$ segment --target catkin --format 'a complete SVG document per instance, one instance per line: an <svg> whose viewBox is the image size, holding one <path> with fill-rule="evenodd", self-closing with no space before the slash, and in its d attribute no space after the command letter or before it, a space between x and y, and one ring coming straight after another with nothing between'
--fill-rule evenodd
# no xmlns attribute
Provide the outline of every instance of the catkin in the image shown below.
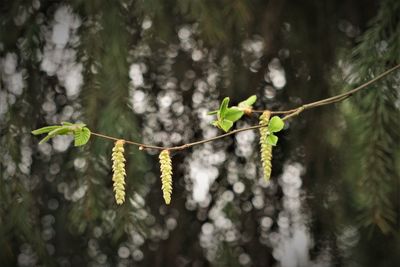
<svg viewBox="0 0 400 267"><path fill-rule="evenodd" d="M116 141L114 146L112 150L112 156L113 166L112 164L113 175L112 179L113 183L113 190L115 194L115 199L117 204L120 205L124 203L125 199L125 179L126 173L125 168L124 147L124 140L120 140Z"/></svg>
<svg viewBox="0 0 400 267"><path fill-rule="evenodd" d="M165 201L166 204L170 204L171 199L172 187L172 165L170 155L168 150L164 150L160 153L159 157L160 163L161 179L162 185L163 197Z"/></svg>
<svg viewBox="0 0 400 267"><path fill-rule="evenodd" d="M271 162L272 158L272 145L271 145L267 142L267 138L269 134L268 129L268 127L262 127L259 129L260 133L260 148L261 158L263 169L264 177L265 181L269 181L271 174L272 166ZM270 117L271 113L269 111L265 111L260 117L260 125L267 125L269 122Z"/></svg>

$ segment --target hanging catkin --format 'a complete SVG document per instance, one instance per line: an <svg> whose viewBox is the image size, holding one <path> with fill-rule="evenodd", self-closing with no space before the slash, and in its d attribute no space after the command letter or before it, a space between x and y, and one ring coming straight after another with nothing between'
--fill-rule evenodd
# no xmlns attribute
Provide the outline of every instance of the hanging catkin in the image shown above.
<svg viewBox="0 0 400 267"><path fill-rule="evenodd" d="M160 163L161 178L163 195L166 204L170 204L171 199L172 187L172 165L170 155L168 150L164 150L160 153L159 157Z"/></svg>
<svg viewBox="0 0 400 267"><path fill-rule="evenodd" d="M271 166L272 154L272 145L271 145L267 142L267 138L269 134L268 129L268 127L261 127L259 131L260 131L260 146L261 158L263 169L264 177L265 181L269 181L271 174L272 164ZM270 117L271 113L269 111L265 111L260 117L260 125L267 125L269 122Z"/></svg>
<svg viewBox="0 0 400 267"><path fill-rule="evenodd" d="M113 149L112 150L112 156L113 166L112 164L113 176L112 178L113 182L113 189L115 193L115 197L116 203L120 205L120 204L124 203L125 199L125 179L126 173L125 168L124 147L124 140L119 140L117 141L116 141Z"/></svg>

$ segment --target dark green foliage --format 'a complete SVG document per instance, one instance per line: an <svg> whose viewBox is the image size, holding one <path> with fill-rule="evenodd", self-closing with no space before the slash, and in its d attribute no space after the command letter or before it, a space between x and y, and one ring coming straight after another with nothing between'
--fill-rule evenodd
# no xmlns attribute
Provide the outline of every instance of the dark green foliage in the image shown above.
<svg viewBox="0 0 400 267"><path fill-rule="evenodd" d="M358 143L357 154L360 170L354 173L354 178L358 184L358 204L362 213L361 223L366 226L377 225L384 234L394 229L400 220L396 211L398 207L398 188L400 177L397 167L396 154L398 155L400 147L400 111L396 104L399 100L398 79L398 74L393 74L383 81L372 85L370 89L354 97L351 102L355 111L348 115L356 117L351 122L350 127L356 126L355 133L352 137L353 141ZM400 62L400 21L398 15L400 11L400 2L395 0L387 0L382 2L378 14L371 22L367 31L359 38L357 47L354 48L351 62L352 74L353 82L361 83L370 79L386 68Z"/></svg>

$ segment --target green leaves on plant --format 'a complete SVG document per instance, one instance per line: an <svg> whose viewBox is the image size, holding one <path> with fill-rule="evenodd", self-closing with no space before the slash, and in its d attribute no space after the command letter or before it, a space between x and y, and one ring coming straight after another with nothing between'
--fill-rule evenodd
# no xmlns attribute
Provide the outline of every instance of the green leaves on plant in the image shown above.
<svg viewBox="0 0 400 267"><path fill-rule="evenodd" d="M284 126L284 122L280 117L276 116L275 116L271 118L268 124L268 135L266 139L269 145L277 146L276 145L278 141L278 138L274 133L278 132L282 130Z"/></svg>
<svg viewBox="0 0 400 267"><path fill-rule="evenodd" d="M48 133L49 134L38 143L41 144L49 140L49 139L58 135L68 135L71 130L66 126L60 126L56 128Z"/></svg>
<svg viewBox="0 0 400 267"><path fill-rule="evenodd" d="M220 108L217 114L218 116L218 118L225 117L226 112L228 111L228 107L230 99L229 97L225 97L221 103Z"/></svg>
<svg viewBox="0 0 400 267"><path fill-rule="evenodd" d="M91 132L87 127L84 127L79 130L76 130L74 133L74 145L76 146L80 146L84 145L88 142L90 138Z"/></svg>
<svg viewBox="0 0 400 267"><path fill-rule="evenodd" d="M266 139L268 143L269 144L273 146L277 146L276 145L278 141L278 137L277 136L273 134L269 134Z"/></svg>
<svg viewBox="0 0 400 267"><path fill-rule="evenodd" d="M217 120L213 121L212 124L226 132L230 130L235 122L239 120L245 113L247 111L251 110L252 106L255 102L257 98L254 94L247 99L241 102L236 106L229 107L229 101L230 101L229 97L225 97L221 103L219 110L212 111L207 113L209 115L217 115Z"/></svg>
<svg viewBox="0 0 400 267"><path fill-rule="evenodd" d="M61 125L47 126L30 132L34 135L38 135L47 133L47 136L42 139L38 144L41 144L58 135L74 135L74 141L75 146L81 146L87 143L90 138L91 132L86 126L86 124L80 123L75 124L67 122L62 122Z"/></svg>
<svg viewBox="0 0 400 267"><path fill-rule="evenodd" d="M31 133L35 135L37 135L47 133L52 131L60 127L61 126L48 126L32 131Z"/></svg>
<svg viewBox="0 0 400 267"><path fill-rule="evenodd" d="M256 102L257 98L256 95L253 95L251 96L247 99L239 103L238 107L241 108L252 108L252 105Z"/></svg>
<svg viewBox="0 0 400 267"><path fill-rule="evenodd" d="M233 122L229 120L223 119L225 120L221 120L215 121L214 120L213 125L225 131L226 132L228 132L231 127L233 126Z"/></svg>
<svg viewBox="0 0 400 267"><path fill-rule="evenodd" d="M206 114L208 115L214 115L218 113L218 110L213 110L215 111L211 111Z"/></svg>
<svg viewBox="0 0 400 267"><path fill-rule="evenodd" d="M241 118L243 116L244 112L235 107L231 107L233 108L230 108L226 111L224 119L225 118L227 120L234 122L235 122Z"/></svg>
<svg viewBox="0 0 400 267"><path fill-rule="evenodd" d="M284 126L284 121L280 118L281 117L276 116L272 117L268 125L269 132L274 133L274 132L278 132L282 130Z"/></svg>

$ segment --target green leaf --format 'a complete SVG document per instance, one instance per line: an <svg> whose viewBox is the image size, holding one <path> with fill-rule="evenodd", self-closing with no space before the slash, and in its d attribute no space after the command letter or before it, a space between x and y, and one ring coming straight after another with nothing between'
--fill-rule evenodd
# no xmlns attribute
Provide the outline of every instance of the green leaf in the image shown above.
<svg viewBox="0 0 400 267"><path fill-rule="evenodd" d="M208 115L214 115L218 113L218 110L213 110L215 111L211 111L206 114Z"/></svg>
<svg viewBox="0 0 400 267"><path fill-rule="evenodd" d="M73 125L73 123L67 122L61 122L61 124L65 126L69 126Z"/></svg>
<svg viewBox="0 0 400 267"><path fill-rule="evenodd" d="M53 136L48 135L42 139L39 143L40 144L42 144L46 142L51 138L55 136Z"/></svg>
<svg viewBox="0 0 400 267"><path fill-rule="evenodd" d="M222 102L220 106L220 108L218 112L218 118L220 119L224 119L225 117L226 112L227 112L230 99L229 97L225 97Z"/></svg>
<svg viewBox="0 0 400 267"><path fill-rule="evenodd" d="M89 141L91 134L90 130L87 127L83 127L83 128L74 132L74 145L76 146L80 146L84 145Z"/></svg>
<svg viewBox="0 0 400 267"><path fill-rule="evenodd" d="M280 117L276 116L272 117L268 125L269 132L273 133L274 132L278 132L282 130L284 126L284 122Z"/></svg>
<svg viewBox="0 0 400 267"><path fill-rule="evenodd" d="M71 134L72 132L69 126L57 126L57 128L48 133L49 134L38 143L41 144L58 135L62 135Z"/></svg>
<svg viewBox="0 0 400 267"><path fill-rule="evenodd" d="M53 126L48 126L44 127L34 130L31 132L33 135L37 135L47 133L52 131L56 129L62 127L60 126L57 125Z"/></svg>
<svg viewBox="0 0 400 267"><path fill-rule="evenodd" d="M247 99L241 102L240 102L238 106L241 108L246 108L250 107L256 102L257 98L257 96L255 95L250 96L248 99Z"/></svg>
<svg viewBox="0 0 400 267"><path fill-rule="evenodd" d="M227 119L220 121L218 121L219 128L220 127L223 131L228 132L233 125L233 122L229 120L225 120Z"/></svg>
<svg viewBox="0 0 400 267"><path fill-rule="evenodd" d="M70 125L72 129L77 129L75 128L81 129L87 125L83 123L74 123L76 124L72 124Z"/></svg>
<svg viewBox="0 0 400 267"><path fill-rule="evenodd" d="M229 108L226 113L224 119L229 120L233 122L235 122L241 118L243 116L244 112L235 107L231 107L233 108Z"/></svg>
<svg viewBox="0 0 400 267"><path fill-rule="evenodd" d="M276 135L272 134L271 134L267 136L267 143L273 146L277 146L276 145L278 141L278 137Z"/></svg>
<svg viewBox="0 0 400 267"><path fill-rule="evenodd" d="M68 126L60 126L60 127L48 133L49 136L53 137L57 135L64 135L72 133L72 131L70 127Z"/></svg>

